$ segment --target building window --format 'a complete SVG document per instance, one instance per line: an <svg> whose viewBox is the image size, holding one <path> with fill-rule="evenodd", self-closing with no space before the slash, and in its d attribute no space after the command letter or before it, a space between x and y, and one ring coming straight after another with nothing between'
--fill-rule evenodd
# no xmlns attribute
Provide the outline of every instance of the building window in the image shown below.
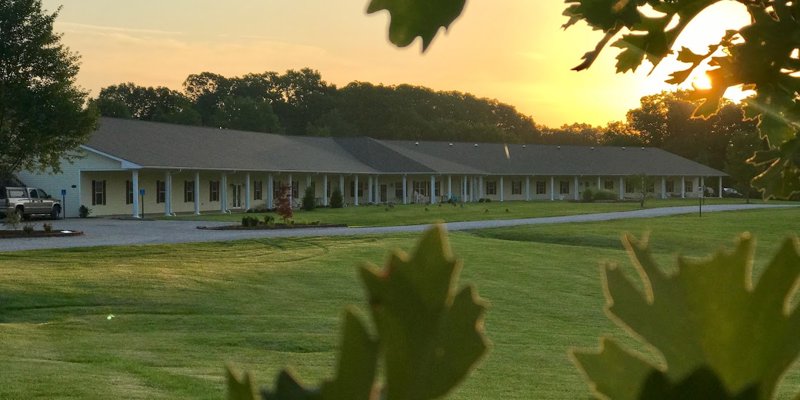
<svg viewBox="0 0 800 400"><path fill-rule="evenodd" d="M429 183L425 181L413 181L413 191L415 195L428 196L429 191L430 187Z"/></svg>
<svg viewBox="0 0 800 400"><path fill-rule="evenodd" d="M494 181L487 181L486 184L486 195L496 195L497 193L497 183Z"/></svg>
<svg viewBox="0 0 800 400"><path fill-rule="evenodd" d="M521 195L522 193L522 181L512 181L512 189L511 191L512 195Z"/></svg>
<svg viewBox="0 0 800 400"><path fill-rule="evenodd" d="M394 186L395 190L395 198L398 199L402 199L403 197L403 185L402 181L398 181L400 182L395 182Z"/></svg>
<svg viewBox="0 0 800 400"><path fill-rule="evenodd" d="M106 181L104 180L100 181L96 180L92 180L92 205L106 205Z"/></svg>
<svg viewBox="0 0 800 400"><path fill-rule="evenodd" d="M562 194L569 194L570 192L570 185L569 181L565 181L564 180L560 181L560 189L559 193Z"/></svg>
<svg viewBox="0 0 800 400"><path fill-rule="evenodd" d="M665 184L665 191L666 193L670 193L674 192L674 181L672 180L667 180Z"/></svg>
<svg viewBox="0 0 800 400"><path fill-rule="evenodd" d="M541 180L537 181L536 182L536 194L541 195L546 194L546 182Z"/></svg>
<svg viewBox="0 0 800 400"><path fill-rule="evenodd" d="M219 196L220 182L218 181L210 181L209 184L209 201L214 202L218 202L219 200Z"/></svg>
<svg viewBox="0 0 800 400"><path fill-rule="evenodd" d="M693 192L693 182L692 180L689 180L685 181L686 192Z"/></svg>
<svg viewBox="0 0 800 400"><path fill-rule="evenodd" d="M606 179L604 182L604 189L607 190L611 191L614 190L614 180L612 179Z"/></svg>
<svg viewBox="0 0 800 400"><path fill-rule="evenodd" d="M188 203L193 202L194 202L194 181L184 181L184 202Z"/></svg>
<svg viewBox="0 0 800 400"><path fill-rule="evenodd" d="M156 203L164 203L166 198L166 182L157 180L156 183Z"/></svg>
<svg viewBox="0 0 800 400"><path fill-rule="evenodd" d="M126 205L128 205L132 204L134 199L133 186L132 182L130 180L126 180L126 196L125 194L126 201Z"/></svg>
<svg viewBox="0 0 800 400"><path fill-rule="evenodd" d="M262 200L263 194L263 190L262 181L254 181L253 184L253 200Z"/></svg>
<svg viewBox="0 0 800 400"><path fill-rule="evenodd" d="M630 179L626 179L625 182L625 193L635 193L636 191L636 185L635 181Z"/></svg>

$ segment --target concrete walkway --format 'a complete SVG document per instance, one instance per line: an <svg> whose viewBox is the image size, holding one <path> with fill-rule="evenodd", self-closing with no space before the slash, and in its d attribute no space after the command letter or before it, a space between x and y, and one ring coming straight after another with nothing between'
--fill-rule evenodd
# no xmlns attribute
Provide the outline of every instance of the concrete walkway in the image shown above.
<svg viewBox="0 0 800 400"><path fill-rule="evenodd" d="M66 229L83 231L84 235L76 237L0 239L0 252L27 250L99 246L119 246L153 244L223 241L256 238L285 237L337 236L384 234L408 232L421 232L430 225L417 225L382 227L344 228L313 228L289 230L226 231L197 229L197 226L213 226L232 225L227 222L141 220L124 220L97 218L50 221L33 221L37 229L41 229L41 223L52 222L55 230ZM644 218L694 213L698 213L698 206L684 206L637 210L633 211L522 219L455 222L446 224L448 230L455 231L527 225L604 221L621 219ZM709 205L703 207L703 213L769 208L796 207L800 205L742 204L733 205Z"/></svg>

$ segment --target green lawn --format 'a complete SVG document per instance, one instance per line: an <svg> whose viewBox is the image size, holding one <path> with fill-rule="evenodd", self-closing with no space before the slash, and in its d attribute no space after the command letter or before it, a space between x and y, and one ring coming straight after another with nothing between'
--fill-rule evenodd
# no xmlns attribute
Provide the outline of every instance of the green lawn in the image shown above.
<svg viewBox="0 0 800 400"><path fill-rule="evenodd" d="M641 209L638 202L587 203L555 201L537 201L533 202L513 201L514 202L467 203L463 205L440 204L434 205L398 205L391 207L384 205L366 205L339 209L319 208L312 211L294 210L294 219L302 224L316 221L332 224L345 224L351 226L384 226L428 224L440 221L450 222L495 219L508 219L557 216L605 212L627 211ZM161 219L173 219L207 221L227 221L240 224L242 216L255 216L263 220L264 213L250 214L237 213L223 214L211 212L199 216L191 215L181 215L177 217L157 217ZM698 199L678 199L660 200L648 199L645 208L668 207L698 205ZM742 199L732 199L706 198L704 204L741 204L746 202ZM268 213L279 220L275 213Z"/></svg>
<svg viewBox="0 0 800 400"><path fill-rule="evenodd" d="M342 307L351 303L364 310L364 298L354 267L362 261L383 262L389 248L411 248L417 235L396 235L379 237L254 240L237 242L2 253L0 262L0 398L157 399L223 399L223 364L253 371L257 384L271 384L278 370L288 364L309 383L331 375ZM756 270L761 268L786 234L798 234L799 209L765 210L605 222L512 228L450 234L454 252L466 262L461 281L476 284L478 291L490 304L485 327L494 346L486 359L451 399L562 399L585 398L589 390L566 355L570 347L594 348L603 333L625 338L623 343L640 347L604 318L598 262L606 261L629 264L618 240L620 232L650 232L658 261L671 266L676 252L700 257L730 243L739 231L750 230L758 239ZM778 398L785 398L800 385L800 374L795 367Z"/></svg>

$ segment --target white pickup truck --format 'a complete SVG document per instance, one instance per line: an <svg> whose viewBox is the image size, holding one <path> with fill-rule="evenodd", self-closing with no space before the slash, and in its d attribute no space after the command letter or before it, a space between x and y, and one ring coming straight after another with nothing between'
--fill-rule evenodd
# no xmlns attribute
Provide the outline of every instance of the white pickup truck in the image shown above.
<svg viewBox="0 0 800 400"><path fill-rule="evenodd" d="M62 208L60 201L52 198L47 193L40 189L28 187L4 187L0 186L0 214L6 215L12 213L16 213L22 218L27 219L32 215L41 214L48 215L55 220L60 215Z"/></svg>

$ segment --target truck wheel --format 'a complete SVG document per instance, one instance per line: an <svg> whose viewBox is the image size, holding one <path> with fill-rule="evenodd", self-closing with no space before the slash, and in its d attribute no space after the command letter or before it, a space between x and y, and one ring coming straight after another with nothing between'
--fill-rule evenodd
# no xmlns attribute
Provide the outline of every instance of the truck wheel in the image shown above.
<svg viewBox="0 0 800 400"><path fill-rule="evenodd" d="M59 216L61 212L61 208L59 205L55 205L52 209L50 215L51 219L58 219Z"/></svg>

